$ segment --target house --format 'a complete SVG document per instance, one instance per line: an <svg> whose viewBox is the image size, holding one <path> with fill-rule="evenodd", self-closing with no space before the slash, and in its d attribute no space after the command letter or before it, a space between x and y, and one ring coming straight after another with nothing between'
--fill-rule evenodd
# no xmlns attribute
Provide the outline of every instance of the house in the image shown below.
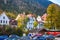
<svg viewBox="0 0 60 40"><path fill-rule="evenodd" d="M20 14L19 13L15 20L19 20L17 19L22 18L24 19L26 16L24 12Z"/></svg>
<svg viewBox="0 0 60 40"><path fill-rule="evenodd" d="M41 16L37 16L37 20L38 24L37 26L38 30L39 28L43 28L43 24L44 24L42 19Z"/></svg>
<svg viewBox="0 0 60 40"><path fill-rule="evenodd" d="M44 13L42 17L41 17L44 23L46 21L47 17L47 13L45 13L45 15Z"/></svg>
<svg viewBox="0 0 60 40"><path fill-rule="evenodd" d="M12 18L9 22L9 23L11 27L12 28L17 27L17 21L13 19Z"/></svg>
<svg viewBox="0 0 60 40"><path fill-rule="evenodd" d="M43 21L42 20L41 16L38 15L37 17L37 21L39 22Z"/></svg>
<svg viewBox="0 0 60 40"><path fill-rule="evenodd" d="M0 25L9 25L9 19L5 13L4 11L1 15L0 13Z"/></svg>
<svg viewBox="0 0 60 40"><path fill-rule="evenodd" d="M47 13L43 14L43 16L38 16L37 19L38 23L37 28L39 29L40 28L44 28L44 23L46 22L47 14L45 14Z"/></svg>
<svg viewBox="0 0 60 40"><path fill-rule="evenodd" d="M35 18L33 14L29 14L26 16L30 19L29 20L27 23L27 29L31 30L34 26L33 24L35 20Z"/></svg>
<svg viewBox="0 0 60 40"><path fill-rule="evenodd" d="M25 13L24 12L20 14L19 13L15 20L17 21L17 25L19 28L21 24L24 24L24 21L26 17Z"/></svg>

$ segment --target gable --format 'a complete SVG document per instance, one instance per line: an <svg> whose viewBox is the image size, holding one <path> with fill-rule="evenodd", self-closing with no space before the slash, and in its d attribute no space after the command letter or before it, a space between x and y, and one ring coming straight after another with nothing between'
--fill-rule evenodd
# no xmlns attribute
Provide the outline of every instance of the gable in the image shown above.
<svg viewBox="0 0 60 40"><path fill-rule="evenodd" d="M4 20L9 20L8 16L4 13L6 12L3 12L0 16L0 20L6 19Z"/></svg>

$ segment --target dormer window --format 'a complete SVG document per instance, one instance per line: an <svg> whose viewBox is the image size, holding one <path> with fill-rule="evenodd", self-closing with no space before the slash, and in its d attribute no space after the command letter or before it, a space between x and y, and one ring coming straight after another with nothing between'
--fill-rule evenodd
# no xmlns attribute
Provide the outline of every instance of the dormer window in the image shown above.
<svg viewBox="0 0 60 40"><path fill-rule="evenodd" d="M2 18L5 19L5 17Z"/></svg>

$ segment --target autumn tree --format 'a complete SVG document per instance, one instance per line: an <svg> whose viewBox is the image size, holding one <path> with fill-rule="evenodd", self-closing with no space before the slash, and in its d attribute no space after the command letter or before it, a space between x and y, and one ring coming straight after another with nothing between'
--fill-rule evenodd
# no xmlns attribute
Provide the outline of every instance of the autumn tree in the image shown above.
<svg viewBox="0 0 60 40"><path fill-rule="evenodd" d="M57 4L50 4L47 9L47 13L48 15L46 21L48 21L44 24L46 28L52 29L55 28L55 30L58 24L56 23L60 23L56 21L59 21L59 11L58 13L59 9L59 8Z"/></svg>
<svg viewBox="0 0 60 40"><path fill-rule="evenodd" d="M55 16L56 16L55 19L56 17L55 22L56 29L60 29L60 6L58 6L58 8L56 9L58 9Z"/></svg>
<svg viewBox="0 0 60 40"><path fill-rule="evenodd" d="M6 15L11 19L15 19L16 17L16 15L14 13L10 12L6 12Z"/></svg>
<svg viewBox="0 0 60 40"><path fill-rule="evenodd" d="M28 19L26 15L24 14L19 14L19 17L17 17L18 19L17 18L18 25L17 23L18 28L24 29L25 27L26 29L26 26Z"/></svg>
<svg viewBox="0 0 60 40"><path fill-rule="evenodd" d="M36 28L38 24L37 20L36 22L35 20L33 24L35 28Z"/></svg>
<svg viewBox="0 0 60 40"><path fill-rule="evenodd" d="M0 14L2 14L3 10L0 10Z"/></svg>

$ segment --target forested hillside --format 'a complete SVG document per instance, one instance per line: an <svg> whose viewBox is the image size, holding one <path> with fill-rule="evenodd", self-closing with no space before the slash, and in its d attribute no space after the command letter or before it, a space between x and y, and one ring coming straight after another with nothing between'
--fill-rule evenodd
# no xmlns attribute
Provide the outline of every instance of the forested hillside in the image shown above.
<svg viewBox="0 0 60 40"><path fill-rule="evenodd" d="M46 12L46 9L50 3L51 4L53 3L47 0L0 0L0 9L6 11L10 12L19 13L25 11L26 12L30 12L41 15Z"/></svg>

